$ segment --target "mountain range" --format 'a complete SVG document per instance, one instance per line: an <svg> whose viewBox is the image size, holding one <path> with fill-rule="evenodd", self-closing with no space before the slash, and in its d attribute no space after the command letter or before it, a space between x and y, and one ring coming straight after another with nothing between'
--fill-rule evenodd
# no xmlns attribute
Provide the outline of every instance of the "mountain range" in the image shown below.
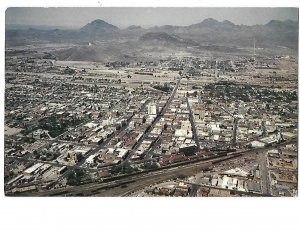
<svg viewBox="0 0 300 232"><path fill-rule="evenodd" d="M120 53L120 56L133 57L139 56L143 52L149 52L200 51L204 50L218 52L239 52L253 47L253 41L255 37L256 46L266 51L277 52L278 48L284 49L289 53L293 53L297 54L298 48L298 23L290 20L283 21L273 20L264 25L255 25L251 26L243 25L237 25L227 20L221 22L211 18L208 18L199 23L194 24L187 26L177 26L169 25L157 26L146 29L136 25L129 26L128 28L122 29L103 20L99 19L93 21L76 30L56 29L42 28L36 29L32 28L22 29L6 26L5 37L6 35L6 47L10 47L41 44L70 44L74 45L64 50L55 51L58 59L72 59L87 60L97 61L102 60L117 59L118 55L114 53ZM80 54L89 52L90 56ZM92 48L86 46L92 43Z"/></svg>

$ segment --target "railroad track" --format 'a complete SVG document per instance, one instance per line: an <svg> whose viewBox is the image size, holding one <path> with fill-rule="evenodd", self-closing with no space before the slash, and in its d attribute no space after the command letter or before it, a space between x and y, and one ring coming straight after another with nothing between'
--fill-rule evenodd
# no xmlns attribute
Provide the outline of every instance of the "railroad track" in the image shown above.
<svg viewBox="0 0 300 232"><path fill-rule="evenodd" d="M266 147L262 148L229 153L227 155L223 155L206 160L198 161L191 163L168 168L151 171L143 173L134 174L130 176L119 177L121 179L114 180L107 182L96 182L73 187L70 187L40 192L35 192L13 195L14 196L58 196L73 195L102 196L124 196L128 193L158 182L163 181L174 178L179 174L192 175L196 172L224 161L238 158L247 155L252 155L259 151L267 150L271 147ZM271 148L283 146L290 143L297 141L297 139L285 142L272 147ZM130 183L126 188L122 188L122 185Z"/></svg>

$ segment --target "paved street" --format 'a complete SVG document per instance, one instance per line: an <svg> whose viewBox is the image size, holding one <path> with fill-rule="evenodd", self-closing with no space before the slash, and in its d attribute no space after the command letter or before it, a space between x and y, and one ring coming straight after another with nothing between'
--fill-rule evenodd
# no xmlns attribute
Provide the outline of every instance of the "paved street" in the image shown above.
<svg viewBox="0 0 300 232"><path fill-rule="evenodd" d="M196 184L191 184L191 188L190 195L191 197L195 197L197 196L197 192L200 187L199 185L202 177L204 176L202 175L204 174L200 173L196 175L196 178L194 182Z"/></svg>
<svg viewBox="0 0 300 232"><path fill-rule="evenodd" d="M261 153L261 155L259 157L259 167L262 183L262 190L263 194L270 194L269 185L268 171L266 153Z"/></svg>
<svg viewBox="0 0 300 232"><path fill-rule="evenodd" d="M199 139L197 134L197 130L195 124L193 116L193 112L192 111L189 103L187 97L186 99L187 105L189 112L190 120L192 128L194 139L196 143L198 151L200 150L200 146Z"/></svg>

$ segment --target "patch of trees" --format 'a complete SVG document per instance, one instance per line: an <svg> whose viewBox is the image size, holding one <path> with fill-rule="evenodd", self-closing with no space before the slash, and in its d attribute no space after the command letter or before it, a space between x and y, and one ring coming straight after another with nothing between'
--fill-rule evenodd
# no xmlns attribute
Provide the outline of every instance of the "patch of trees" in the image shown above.
<svg viewBox="0 0 300 232"><path fill-rule="evenodd" d="M42 119L39 123L39 128L50 131L49 132L49 135L54 138L64 133L67 129L69 127L75 126L80 124L81 122L81 120L77 119L67 120L69 119L60 119L56 117L52 116L51 117L44 119Z"/></svg>
<svg viewBox="0 0 300 232"><path fill-rule="evenodd" d="M152 87L154 88L161 91L166 92L167 92L167 93L172 91L172 88L166 85L160 86L162 85L156 85Z"/></svg>
<svg viewBox="0 0 300 232"><path fill-rule="evenodd" d="M70 185L80 185L82 183L83 179L84 175L85 177L85 172L83 170L79 169L76 169L74 170L68 175L67 180L67 184Z"/></svg>

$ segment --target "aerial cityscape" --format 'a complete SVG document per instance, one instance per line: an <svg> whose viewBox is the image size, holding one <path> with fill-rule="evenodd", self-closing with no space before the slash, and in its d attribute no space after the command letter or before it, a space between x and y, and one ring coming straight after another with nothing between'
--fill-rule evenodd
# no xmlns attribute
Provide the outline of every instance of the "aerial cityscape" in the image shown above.
<svg viewBox="0 0 300 232"><path fill-rule="evenodd" d="M5 101L4 150L4 190L6 196L68 196L125 197L298 197L298 41L299 25L297 8L281 9L296 13L296 18L283 20L272 18L263 23L246 24L219 18L215 15L181 25L169 23L154 24L159 20L160 14L153 22L147 14L147 8L136 8L135 11L142 11L148 21L124 22L116 23L114 11L130 12L131 8L117 9L105 8L97 11L97 18L92 14L93 8L85 9L93 19L74 25L58 24L64 14L57 11L58 19L53 18L53 23L32 23L39 12L55 12L55 8L9 8L6 12L5 39ZM19 11L32 16L32 22L18 22L14 19ZM67 16L73 8L64 8ZM111 12L111 18L105 17ZM189 18L189 12L183 16Z"/></svg>

